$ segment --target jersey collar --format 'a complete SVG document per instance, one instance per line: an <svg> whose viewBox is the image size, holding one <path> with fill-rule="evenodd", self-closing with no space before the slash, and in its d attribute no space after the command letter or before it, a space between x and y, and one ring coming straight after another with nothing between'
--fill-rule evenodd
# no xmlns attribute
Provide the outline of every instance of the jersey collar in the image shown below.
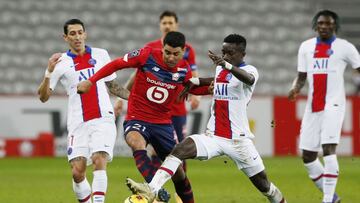
<svg viewBox="0 0 360 203"><path fill-rule="evenodd" d="M77 55L71 52L70 48L67 52L67 55L73 58L77 57ZM85 46L85 52L91 54L91 47L90 47L86 45Z"/></svg>

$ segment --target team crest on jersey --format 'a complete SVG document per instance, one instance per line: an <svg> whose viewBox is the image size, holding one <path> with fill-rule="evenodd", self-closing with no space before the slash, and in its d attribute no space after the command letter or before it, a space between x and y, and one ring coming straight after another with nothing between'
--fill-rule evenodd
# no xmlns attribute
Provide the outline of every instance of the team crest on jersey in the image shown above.
<svg viewBox="0 0 360 203"><path fill-rule="evenodd" d="M232 74L230 73L228 73L225 78L227 81L230 81L232 77Z"/></svg>
<svg viewBox="0 0 360 203"><path fill-rule="evenodd" d="M156 72L157 72L161 69L160 68L155 66L151 69L154 70Z"/></svg>
<svg viewBox="0 0 360 203"><path fill-rule="evenodd" d="M330 56L335 52L331 49L328 49L326 52L327 55Z"/></svg>
<svg viewBox="0 0 360 203"><path fill-rule="evenodd" d="M187 72L187 68L182 68L178 67L177 70L178 71L183 71Z"/></svg>
<svg viewBox="0 0 360 203"><path fill-rule="evenodd" d="M172 76L172 80L177 81L178 81L178 80L180 76L180 74L178 73L173 73Z"/></svg>
<svg viewBox="0 0 360 203"><path fill-rule="evenodd" d="M70 155L72 154L73 150L70 146L67 151L67 154Z"/></svg>
<svg viewBox="0 0 360 203"><path fill-rule="evenodd" d="M95 65L96 64L96 60L92 58L90 59L89 59L88 63L91 65Z"/></svg>
<svg viewBox="0 0 360 203"><path fill-rule="evenodd" d="M128 58L132 58L140 55L140 49L136 49L138 50L134 50L128 53Z"/></svg>

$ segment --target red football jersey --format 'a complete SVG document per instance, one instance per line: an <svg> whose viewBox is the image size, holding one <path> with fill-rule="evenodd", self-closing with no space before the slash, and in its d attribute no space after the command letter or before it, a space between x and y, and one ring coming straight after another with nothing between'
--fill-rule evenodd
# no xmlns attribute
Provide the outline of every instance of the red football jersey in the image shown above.
<svg viewBox="0 0 360 203"><path fill-rule="evenodd" d="M167 66L163 61L162 54L162 50L147 47L133 51L127 54L122 58L116 59L105 66L89 79L93 83L117 70L125 68L132 68L134 67L138 69L135 78L134 84L128 102L128 112L125 120L139 120L151 123L160 124L166 124L171 123L171 108L174 104L178 95L183 88L183 83L187 82L192 77L191 70L188 63L183 59L173 68Z"/></svg>
<svg viewBox="0 0 360 203"><path fill-rule="evenodd" d="M185 46L185 51L183 59L187 61L192 71L197 70L197 68L195 60L195 52L193 48L190 44L186 43ZM174 103L173 107L172 108L172 115L175 116L182 116L186 115L187 111L186 112L185 102L181 102L179 103ZM163 45L161 39L157 39L159 40L152 41L146 44L145 46L150 47L156 49L162 49L163 47Z"/></svg>

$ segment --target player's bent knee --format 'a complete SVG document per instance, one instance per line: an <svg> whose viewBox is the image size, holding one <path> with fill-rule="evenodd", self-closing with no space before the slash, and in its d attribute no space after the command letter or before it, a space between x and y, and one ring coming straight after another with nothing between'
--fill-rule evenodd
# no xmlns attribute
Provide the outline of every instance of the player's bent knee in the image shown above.
<svg viewBox="0 0 360 203"><path fill-rule="evenodd" d="M180 159L183 160L191 158L195 158L196 156L196 146L194 141L190 138L187 138L180 143L176 145L171 154Z"/></svg>
<svg viewBox="0 0 360 203"><path fill-rule="evenodd" d="M136 131L131 131L133 132L129 132L126 136L126 142L130 148L134 151L139 150L144 150L146 147L146 142L145 140L140 133Z"/></svg>
<svg viewBox="0 0 360 203"><path fill-rule="evenodd" d="M268 192L270 189L270 181L269 181L265 172L266 171L262 171L251 177L250 178L251 181L257 189L261 192Z"/></svg>

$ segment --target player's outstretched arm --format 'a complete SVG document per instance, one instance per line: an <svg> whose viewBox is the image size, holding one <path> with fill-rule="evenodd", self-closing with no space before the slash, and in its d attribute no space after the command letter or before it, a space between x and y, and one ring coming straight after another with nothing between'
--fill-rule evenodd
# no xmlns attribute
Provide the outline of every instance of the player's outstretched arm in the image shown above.
<svg viewBox="0 0 360 203"><path fill-rule="evenodd" d="M303 87L305 84L305 82L307 77L307 73L305 72L298 72L298 76L295 78L292 86L288 94L288 98L289 100L294 101L299 93L300 93L300 91Z"/></svg>
<svg viewBox="0 0 360 203"><path fill-rule="evenodd" d="M114 80L106 82L106 84L111 94L112 93L114 95L126 100L128 100L130 92L126 89L120 85Z"/></svg>
<svg viewBox="0 0 360 203"><path fill-rule="evenodd" d="M48 66L45 73L44 78L40 85L39 84L38 90L37 92L41 101L41 102L45 103L49 98L51 94L50 83L50 82L51 73L54 71L56 64L60 62L61 53L55 53L49 58L48 62Z"/></svg>
<svg viewBox="0 0 360 203"><path fill-rule="evenodd" d="M209 58L213 61L215 65L223 67L223 68L228 70L238 79L244 83L248 85L253 85L255 81L255 77L251 74L247 72L244 70L237 68L233 68L233 65L226 61L222 57L218 56L209 50L208 53Z"/></svg>

